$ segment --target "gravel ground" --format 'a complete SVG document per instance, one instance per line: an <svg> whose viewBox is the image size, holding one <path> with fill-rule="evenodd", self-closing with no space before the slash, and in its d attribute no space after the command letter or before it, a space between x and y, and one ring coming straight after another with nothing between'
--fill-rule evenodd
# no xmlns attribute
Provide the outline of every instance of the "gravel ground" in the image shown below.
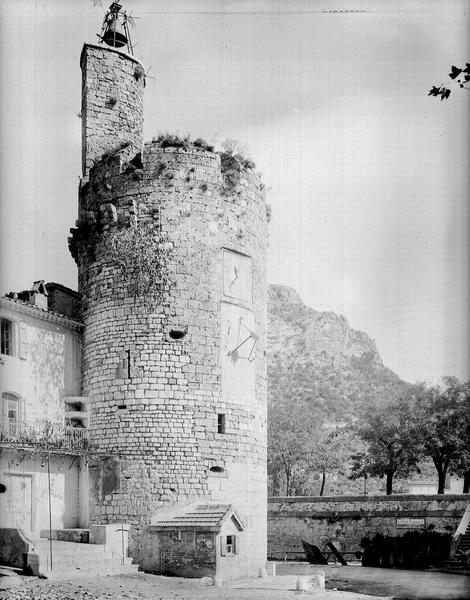
<svg viewBox="0 0 470 600"><path fill-rule="evenodd" d="M315 589L310 586L306 592L295 592L297 577L291 575L261 579L251 579L239 580L220 588L209 585L210 579L193 580L178 578L171 578L141 573L136 574L97 578L78 578L62 581L53 581L19 577L4 577L0 579L0 600L156 600L284 600L290 598L313 598L317 600L378 600L380 596L371 596L349 592ZM386 600L382 595L381 600Z"/></svg>

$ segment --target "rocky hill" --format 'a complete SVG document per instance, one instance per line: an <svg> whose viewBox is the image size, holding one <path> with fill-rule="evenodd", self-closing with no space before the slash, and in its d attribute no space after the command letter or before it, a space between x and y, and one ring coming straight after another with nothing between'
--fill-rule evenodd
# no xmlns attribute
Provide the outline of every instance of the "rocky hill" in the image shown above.
<svg viewBox="0 0 470 600"><path fill-rule="evenodd" d="M345 318L334 313L317 311L305 305L294 289L278 285L270 285L268 295L268 399L270 403L286 401L296 406L308 407L309 412L330 422L350 420L359 414L362 407L374 404L382 398L398 393L408 385L384 365L374 342L366 333L352 329Z"/></svg>

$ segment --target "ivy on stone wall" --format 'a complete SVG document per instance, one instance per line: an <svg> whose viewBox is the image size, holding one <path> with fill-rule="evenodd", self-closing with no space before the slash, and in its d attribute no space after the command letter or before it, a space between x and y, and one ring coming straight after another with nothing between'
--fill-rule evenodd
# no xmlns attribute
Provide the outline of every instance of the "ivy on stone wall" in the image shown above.
<svg viewBox="0 0 470 600"><path fill-rule="evenodd" d="M164 292L171 285L167 264L168 258L173 248L173 244L167 235L163 234L152 224L137 224L112 233L108 241L109 258L114 262L121 274L124 283L127 287L128 293L133 296L134 300L140 299L148 308L153 308L162 301Z"/></svg>

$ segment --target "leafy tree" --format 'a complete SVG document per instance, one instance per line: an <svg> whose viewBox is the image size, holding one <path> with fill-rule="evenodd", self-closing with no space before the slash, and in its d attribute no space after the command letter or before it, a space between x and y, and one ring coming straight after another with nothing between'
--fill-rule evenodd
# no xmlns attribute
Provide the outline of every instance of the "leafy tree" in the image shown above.
<svg viewBox="0 0 470 600"><path fill-rule="evenodd" d="M452 90L445 86L448 86L454 84L458 84L460 88L470 90L470 63L466 63L466 66L461 68L452 65L449 76L452 81L445 84L441 84L437 86L434 86L429 90L428 95L436 97L441 97L441 101L449 98Z"/></svg>
<svg viewBox="0 0 470 600"><path fill-rule="evenodd" d="M326 475L329 473L340 472L344 470L346 449L347 447L348 437L346 432L338 429L332 431L322 428L316 432L308 460L310 468L320 473L321 477L321 484L319 496L323 496L326 480Z"/></svg>
<svg viewBox="0 0 470 600"><path fill-rule="evenodd" d="M376 410L367 412L363 416L362 423L357 428L357 432L360 437L367 445L366 451L353 459L351 478L355 479L368 476L381 478L386 477L386 495L392 494L393 488L393 478L398 477L406 477L414 470L419 471L418 462L421 452L416 436L416 424L413 416L411 403L405 397L380 405Z"/></svg>
<svg viewBox="0 0 470 600"><path fill-rule="evenodd" d="M431 458L438 473L438 494L444 494L446 477L448 473L464 474L470 470L470 382L464 384L454 377L445 377L441 386L428 386L422 384L416 388L416 406L419 425L419 435L425 454Z"/></svg>
<svg viewBox="0 0 470 600"><path fill-rule="evenodd" d="M322 423L322 419L307 403L299 410L298 406L294 408L287 401L270 405L268 424L268 470L271 482L271 493L284 495L309 495L317 492L321 497L324 493L327 475L333 473L344 473L352 446L351 435L343 429L327 429ZM314 475L320 474L320 490L315 489L316 483Z"/></svg>
<svg viewBox="0 0 470 600"><path fill-rule="evenodd" d="M283 487L287 496L304 494L305 483L308 477L308 458L312 443L313 427L310 420L303 415L299 410L294 411L287 403L278 403L270 406L268 424L268 470L271 476L278 480L278 489Z"/></svg>

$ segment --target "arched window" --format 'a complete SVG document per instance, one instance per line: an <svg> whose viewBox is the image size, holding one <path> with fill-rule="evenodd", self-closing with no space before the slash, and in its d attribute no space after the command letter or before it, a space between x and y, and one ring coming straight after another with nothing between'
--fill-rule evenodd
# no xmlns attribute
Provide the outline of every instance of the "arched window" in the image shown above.
<svg viewBox="0 0 470 600"><path fill-rule="evenodd" d="M2 393L2 407L1 415L2 413L1 429L2 433L8 436L15 436L19 433L21 424L20 413L21 406L19 397L11 393Z"/></svg>

